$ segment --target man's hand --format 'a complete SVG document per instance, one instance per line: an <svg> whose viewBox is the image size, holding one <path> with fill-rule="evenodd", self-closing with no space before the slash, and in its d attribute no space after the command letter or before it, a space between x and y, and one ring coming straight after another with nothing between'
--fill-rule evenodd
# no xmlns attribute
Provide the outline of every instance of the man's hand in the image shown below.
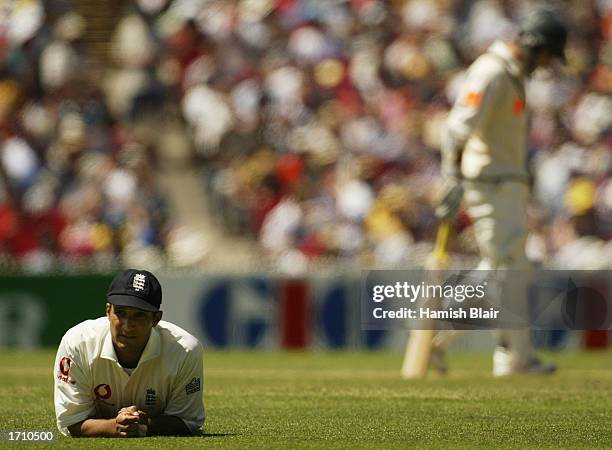
<svg viewBox="0 0 612 450"><path fill-rule="evenodd" d="M151 417L144 411L140 410L135 406L130 406L120 410L115 418L109 419L98 419L90 418L67 427L72 437L139 437L165 435L168 436L188 436L193 434L182 419L176 416L166 415Z"/></svg>
<svg viewBox="0 0 612 450"><path fill-rule="evenodd" d="M452 220L456 215L459 209L463 195L463 188L460 180L456 177L447 177L442 186L435 211L436 216L440 220Z"/></svg>
<svg viewBox="0 0 612 450"><path fill-rule="evenodd" d="M139 434L140 437L146 437L149 433L149 427L151 423L151 420L147 412L138 409L137 413L139 418L138 426Z"/></svg>
<svg viewBox="0 0 612 450"><path fill-rule="evenodd" d="M115 419L116 425L116 432L119 437L141 437L146 436L147 420L148 422L147 414L143 411L138 410L137 406L131 406L126 408L122 408Z"/></svg>
<svg viewBox="0 0 612 450"><path fill-rule="evenodd" d="M140 410L135 406L126 407L121 409L118 413L118 415L121 414L138 418L138 423L142 424L147 425L149 417L147 412Z"/></svg>
<svg viewBox="0 0 612 450"><path fill-rule="evenodd" d="M109 419L102 419L90 418L67 427L72 437L143 437L148 435L148 427L151 421L147 413L138 409L135 405L120 410L115 418Z"/></svg>

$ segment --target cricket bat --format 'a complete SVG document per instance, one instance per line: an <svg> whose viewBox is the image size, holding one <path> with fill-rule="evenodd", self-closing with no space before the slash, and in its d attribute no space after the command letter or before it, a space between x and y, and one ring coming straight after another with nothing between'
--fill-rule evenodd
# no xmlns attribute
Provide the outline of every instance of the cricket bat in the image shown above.
<svg viewBox="0 0 612 450"><path fill-rule="evenodd" d="M409 379L422 378L426 376L428 370L432 347L433 338L436 332L434 319L431 319L423 323L423 327L428 329L412 330L407 344L401 374L402 378ZM434 250L426 266L427 270L435 270L446 269L448 262L448 244L451 227L450 221L443 221L438 228Z"/></svg>

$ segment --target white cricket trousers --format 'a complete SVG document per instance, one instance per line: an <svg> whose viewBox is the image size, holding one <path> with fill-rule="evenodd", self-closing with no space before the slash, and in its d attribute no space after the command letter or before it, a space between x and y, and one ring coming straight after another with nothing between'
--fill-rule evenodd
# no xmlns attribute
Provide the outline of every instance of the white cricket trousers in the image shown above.
<svg viewBox="0 0 612 450"><path fill-rule="evenodd" d="M531 268L525 252L525 246L527 235L527 209L529 190L526 183L516 180L507 180L496 183L467 181L463 183L465 188L464 201L468 212L474 223L474 231L481 257L479 269L500 271L513 270L528 272ZM493 356L493 374L502 374L517 371L524 367L533 356L533 349L529 329L519 329L515 330L497 330L498 346ZM507 288L510 283L503 283L506 288L502 288L503 303L511 301L513 310L527 314L528 309L527 294L527 286L517 286L517 280L512 279L512 289ZM526 280L526 276L519 276L519 280Z"/></svg>

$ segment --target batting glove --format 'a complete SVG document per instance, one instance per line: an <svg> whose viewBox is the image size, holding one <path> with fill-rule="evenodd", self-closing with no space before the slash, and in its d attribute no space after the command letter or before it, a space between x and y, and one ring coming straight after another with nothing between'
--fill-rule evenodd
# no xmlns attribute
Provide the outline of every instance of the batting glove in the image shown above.
<svg viewBox="0 0 612 450"><path fill-rule="evenodd" d="M455 177L447 177L442 186L435 211L436 217L441 221L452 220L456 216L460 206L463 195L463 188L459 179Z"/></svg>

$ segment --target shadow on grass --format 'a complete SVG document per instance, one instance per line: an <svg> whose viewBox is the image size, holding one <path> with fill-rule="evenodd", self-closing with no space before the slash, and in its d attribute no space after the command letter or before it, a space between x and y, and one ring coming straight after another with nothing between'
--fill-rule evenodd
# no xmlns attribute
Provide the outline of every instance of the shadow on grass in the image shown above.
<svg viewBox="0 0 612 450"><path fill-rule="evenodd" d="M228 437L232 436L236 436L239 434L237 433L202 433L197 437L209 438Z"/></svg>

